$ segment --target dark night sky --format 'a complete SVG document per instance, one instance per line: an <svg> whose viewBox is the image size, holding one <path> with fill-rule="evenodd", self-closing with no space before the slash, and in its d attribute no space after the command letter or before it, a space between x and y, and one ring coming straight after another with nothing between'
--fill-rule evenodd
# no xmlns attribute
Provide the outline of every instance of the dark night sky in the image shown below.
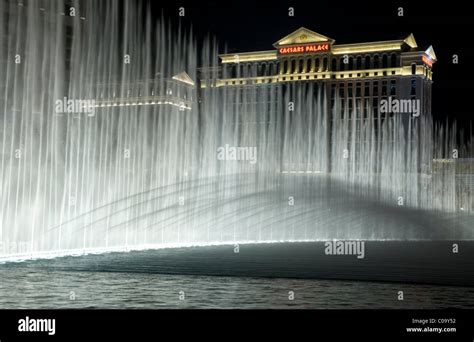
<svg viewBox="0 0 474 342"><path fill-rule="evenodd" d="M208 35L215 36L222 47L227 44L228 52L238 52L273 49L274 42L302 26L332 38L338 43L346 43L397 39L413 33L419 46L423 47L433 45L438 61L434 67L433 114L437 120L456 119L461 126L467 127L474 116L471 108L474 86L472 82L473 73L471 63L474 59L474 51L471 34L474 30L474 15L466 3L447 2L442 4L431 1L392 2L382 1L377 3L369 2L315 1L276 1L268 2L246 1L221 1L167 2L165 5L161 2L152 1L152 11L158 17L163 12L166 18L177 20L179 7L185 7L186 15L182 21L185 27L191 24L198 38L203 38ZM452 64L453 53L459 55L459 65ZM288 17L288 9L291 5L295 10L295 17ZM398 7L404 7L404 17L398 17L397 12Z"/></svg>

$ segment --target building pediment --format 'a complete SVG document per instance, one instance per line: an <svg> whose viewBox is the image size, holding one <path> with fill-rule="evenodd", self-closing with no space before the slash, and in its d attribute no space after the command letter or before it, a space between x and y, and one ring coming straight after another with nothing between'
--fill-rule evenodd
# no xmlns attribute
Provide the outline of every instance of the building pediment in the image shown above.
<svg viewBox="0 0 474 342"><path fill-rule="evenodd" d="M335 41L330 38L310 30L302 27L274 43L274 47L280 47L284 45L306 44L309 43L318 43L327 42L331 44Z"/></svg>
<svg viewBox="0 0 474 342"><path fill-rule="evenodd" d="M436 55L432 46L430 45L426 51L425 52L428 57L433 61L437 61L437 59Z"/></svg>
<svg viewBox="0 0 474 342"><path fill-rule="evenodd" d="M185 83L194 87L195 83L189 75L184 71L182 72L177 74L172 77L172 79Z"/></svg>
<svg viewBox="0 0 474 342"><path fill-rule="evenodd" d="M415 39L413 34L411 32L411 34L407 36L404 40L405 41L403 42L412 48L417 48L418 46Z"/></svg>

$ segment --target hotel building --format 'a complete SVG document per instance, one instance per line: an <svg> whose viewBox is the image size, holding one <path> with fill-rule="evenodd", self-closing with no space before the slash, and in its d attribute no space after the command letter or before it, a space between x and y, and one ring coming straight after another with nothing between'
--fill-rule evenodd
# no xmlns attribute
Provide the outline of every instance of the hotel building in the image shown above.
<svg viewBox="0 0 474 342"><path fill-rule="evenodd" d="M347 105L349 109L354 105L369 103L377 114L381 100L391 96L400 99L420 100L421 106L421 114L431 112L432 65L437 61L432 46L424 48L419 47L412 33L403 39L349 44L337 44L335 40L302 27L273 44L273 50L227 54L220 54L220 65L217 72L218 78L212 79L203 74L202 86L233 87L261 86L299 82L316 82L325 86L330 100L334 101L337 96L343 103L342 109Z"/></svg>
<svg viewBox="0 0 474 342"><path fill-rule="evenodd" d="M224 54L219 55L219 66L207 69L201 69L200 80L200 88L221 88L232 93L233 89L245 99L245 94L257 92L257 102L268 102L271 91L294 94L293 90L298 87L306 91L310 85L315 97L321 96L325 99L328 120L325 125L327 129L327 148L325 152L330 159L331 153L331 140L330 131L336 120L347 115L350 120L365 118L372 114L377 123L373 125L374 134L378 134L383 119L392 117L397 114L402 114L402 124L407 132L415 127L419 131L420 127L413 124L419 116L431 113L431 95L433 79L432 68L437 59L432 46L420 48L412 34L401 39L347 44L337 44L335 40L302 27L274 43L272 50ZM382 104L393 100L408 103L417 103L417 114L402 109L394 114L391 109L381 108ZM245 103L240 100L234 104L245 112ZM419 160L421 168L429 167L429 160ZM360 124L351 125L349 130L360 130ZM227 96L230 101L236 96ZM283 103L281 108L285 108L287 103Z"/></svg>

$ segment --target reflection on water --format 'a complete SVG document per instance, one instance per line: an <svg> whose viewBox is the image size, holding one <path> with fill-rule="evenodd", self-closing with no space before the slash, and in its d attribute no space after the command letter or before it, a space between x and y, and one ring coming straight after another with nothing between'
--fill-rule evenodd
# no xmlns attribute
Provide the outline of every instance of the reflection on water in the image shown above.
<svg viewBox="0 0 474 342"><path fill-rule="evenodd" d="M425 285L417 285L331 280L231 277L211 276L168 275L140 273L85 272L50 271L17 268L13 270L0 269L0 308L7 309L58 308L216 308L300 309L387 308L445 308L449 307L474 308L474 288ZM404 290L404 301L397 301L397 293ZM291 290L294 294L294 300L290 300Z"/></svg>
<svg viewBox="0 0 474 342"><path fill-rule="evenodd" d="M103 254L4 264L0 266L0 309L68 308L273 308L329 309L346 308L362 309L367 308L474 308L473 266L469 257L473 244L465 241L461 244L464 254L454 256L444 251L449 249L450 242L372 242L366 244L366 258L362 260L344 256L336 257L323 255L324 243L294 243L240 246L240 251L236 255L232 246L219 246ZM404 291L404 301L398 301L398 291ZM414 284L422 282L433 284Z"/></svg>

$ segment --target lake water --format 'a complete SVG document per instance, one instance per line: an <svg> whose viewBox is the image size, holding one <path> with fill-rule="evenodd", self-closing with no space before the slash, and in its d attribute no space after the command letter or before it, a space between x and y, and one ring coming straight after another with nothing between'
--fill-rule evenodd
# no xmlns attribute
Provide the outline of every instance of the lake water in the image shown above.
<svg viewBox="0 0 474 342"><path fill-rule="evenodd" d="M153 250L70 257L14 263L0 264L0 309L106 308L178 308L309 309L364 309L395 308L399 309L474 308L474 280L471 254L457 255L456 261L448 260L453 256L443 251L450 246L450 242L371 242L366 245L366 259L360 260L352 256L328 256L321 253L323 243L299 243L259 245L241 245L239 253L235 253L234 246L220 246ZM471 252L472 243L466 243L461 246ZM403 291L403 300L398 299L399 291Z"/></svg>

